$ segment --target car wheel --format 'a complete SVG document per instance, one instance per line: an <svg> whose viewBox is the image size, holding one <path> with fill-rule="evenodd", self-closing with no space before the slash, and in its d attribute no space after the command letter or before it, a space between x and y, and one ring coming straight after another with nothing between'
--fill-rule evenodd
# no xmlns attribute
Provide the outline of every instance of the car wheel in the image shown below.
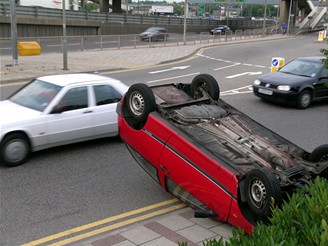
<svg viewBox="0 0 328 246"><path fill-rule="evenodd" d="M210 96L213 100L218 100L220 95L220 91L219 86L215 78L212 76L208 74L202 74L198 75L192 80L191 85L191 96L195 99L201 98L203 95L200 89L201 88L205 90Z"/></svg>
<svg viewBox="0 0 328 246"><path fill-rule="evenodd" d="M13 133L5 137L2 143L1 144L1 154L0 159L3 164L10 167L21 165L21 164L25 163L28 158L30 154L31 149L30 148L30 144L26 136L22 134L17 133Z"/></svg>
<svg viewBox="0 0 328 246"><path fill-rule="evenodd" d="M328 144L324 144L326 145L321 145L316 148L310 153L309 157L309 161L311 162L315 162L328 161ZM321 176L327 179L328 179L328 168L326 168L321 174Z"/></svg>
<svg viewBox="0 0 328 246"><path fill-rule="evenodd" d="M308 90L304 90L299 96L296 103L297 108L304 109L306 109L311 103L312 99L312 95L310 91Z"/></svg>
<svg viewBox="0 0 328 246"><path fill-rule="evenodd" d="M328 161L328 144L324 144L326 145L321 145L314 149L309 156L309 161L311 162L315 162Z"/></svg>
<svg viewBox="0 0 328 246"><path fill-rule="evenodd" d="M130 126L136 129L141 129L145 124L147 119L150 112L155 111L156 107L155 97L152 91L146 84L139 83L131 86L128 90L126 94L124 102L126 107L123 107L126 109L124 115L126 120Z"/></svg>
<svg viewBox="0 0 328 246"><path fill-rule="evenodd" d="M251 210L257 215L261 217L268 216L271 214L271 203L273 198L274 204L281 204L282 199L279 182L272 172L271 172L266 169L262 168L260 169L254 169L250 171L246 177L245 182L245 194L247 203Z"/></svg>

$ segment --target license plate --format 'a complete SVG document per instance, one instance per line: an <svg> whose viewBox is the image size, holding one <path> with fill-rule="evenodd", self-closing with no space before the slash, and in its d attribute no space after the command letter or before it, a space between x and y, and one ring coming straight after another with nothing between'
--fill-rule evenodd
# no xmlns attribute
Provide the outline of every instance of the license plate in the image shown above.
<svg viewBox="0 0 328 246"><path fill-rule="evenodd" d="M258 92L264 94L268 95L272 95L274 93L270 90L266 90L266 89L259 88Z"/></svg>

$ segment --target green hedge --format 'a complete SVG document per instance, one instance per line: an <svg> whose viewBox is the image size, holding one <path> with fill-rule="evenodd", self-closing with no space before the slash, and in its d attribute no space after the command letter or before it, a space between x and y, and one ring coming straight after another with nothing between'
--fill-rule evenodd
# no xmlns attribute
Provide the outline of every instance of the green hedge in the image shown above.
<svg viewBox="0 0 328 246"><path fill-rule="evenodd" d="M328 246L328 181L323 178L317 178L314 182L309 184L307 188L308 193L306 193L301 189L294 193L288 202L284 202L283 206L279 209L274 209L272 218L270 218L270 224L266 225L261 223L257 226L252 235L247 235L241 230L233 229L233 235L226 243L222 239L218 240L209 240L203 243L204 246L229 246L233 245L244 246L260 246L264 245L279 246Z"/></svg>

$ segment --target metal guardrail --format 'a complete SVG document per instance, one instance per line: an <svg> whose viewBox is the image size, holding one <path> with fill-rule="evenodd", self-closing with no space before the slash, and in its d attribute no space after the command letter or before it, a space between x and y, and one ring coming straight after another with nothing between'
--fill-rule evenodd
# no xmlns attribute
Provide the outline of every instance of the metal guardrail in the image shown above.
<svg viewBox="0 0 328 246"><path fill-rule="evenodd" d="M86 20L97 21L120 22L134 23L147 24L175 24L179 25L183 23L183 19L176 17L154 16L131 15L117 14L101 12L94 12L80 11L66 10L66 18L73 20ZM16 15L20 17L48 18L55 18L57 19L62 18L62 9L54 9L46 8L35 6L16 6ZM210 23L217 24L217 21L213 20L191 19L187 19L188 24L207 25ZM0 4L0 16L10 16L10 6L5 4Z"/></svg>
<svg viewBox="0 0 328 246"><path fill-rule="evenodd" d="M155 16L131 15L107 13L103 12L94 12L80 11L66 10L66 18L69 20L86 20L91 21L110 22L133 23L141 24L172 25L183 25L184 19L177 17ZM62 9L54 9L46 8L35 6L22 6L18 5L16 8L16 16L21 17L37 18L58 19L62 18ZM187 25L212 26L226 24L228 20L212 20L196 18L186 18ZM252 20L238 19L232 18L228 19L229 25L241 27L246 26L251 26L255 28L262 25L263 21L258 20L256 21ZM0 4L0 16L10 16L10 6L6 4ZM273 21L267 20L267 25L274 25Z"/></svg>

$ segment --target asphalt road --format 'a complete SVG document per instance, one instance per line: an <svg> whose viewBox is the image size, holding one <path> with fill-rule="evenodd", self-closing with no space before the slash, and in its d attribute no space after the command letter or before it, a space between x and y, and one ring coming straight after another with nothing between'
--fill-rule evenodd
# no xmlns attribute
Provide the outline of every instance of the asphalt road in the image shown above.
<svg viewBox="0 0 328 246"><path fill-rule="evenodd" d="M100 140L50 149L33 154L31 160L24 165L13 168L0 167L0 245L9 246L22 244L49 235L162 201L172 198L164 192L136 163L118 137ZM202 50L197 56L177 63L164 65L141 70L110 73L106 75L122 80L130 85L139 82L146 82L150 84L178 82L190 82L197 73L208 73L212 75L218 80L221 90L221 98L283 136L309 151L321 144L326 144L328 137L328 107L327 102L317 103L305 110L299 110L291 107L267 103L255 97L249 89L256 76L261 73L269 73L272 57L284 57L286 61L299 56L320 55L319 50L323 45L314 42L317 37L310 36L286 40L222 46Z"/></svg>

